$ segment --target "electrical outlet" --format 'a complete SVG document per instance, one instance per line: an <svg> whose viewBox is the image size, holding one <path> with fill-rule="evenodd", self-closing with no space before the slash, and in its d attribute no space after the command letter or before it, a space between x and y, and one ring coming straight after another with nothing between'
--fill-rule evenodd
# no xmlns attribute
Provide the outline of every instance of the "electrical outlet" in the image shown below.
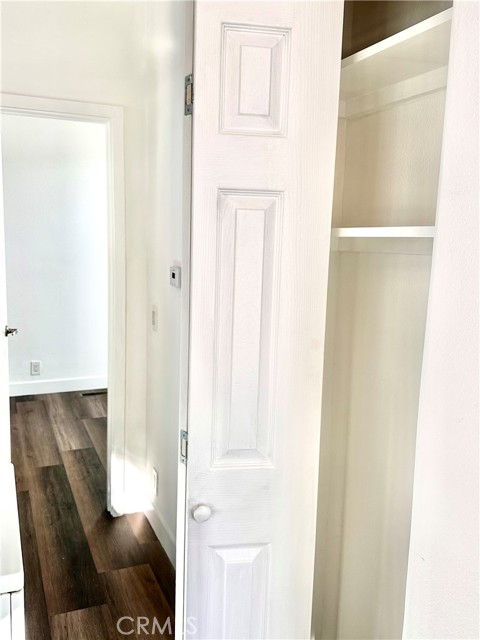
<svg viewBox="0 0 480 640"><path fill-rule="evenodd" d="M152 470L152 494L153 496L157 496L158 490L158 475L157 471L154 467Z"/></svg>
<svg viewBox="0 0 480 640"><path fill-rule="evenodd" d="M41 365L42 365L41 361L31 361L30 364L30 373L32 376L41 374Z"/></svg>
<svg viewBox="0 0 480 640"><path fill-rule="evenodd" d="M151 317L151 321L152 327L154 331L158 331L158 309L156 305L152 305Z"/></svg>

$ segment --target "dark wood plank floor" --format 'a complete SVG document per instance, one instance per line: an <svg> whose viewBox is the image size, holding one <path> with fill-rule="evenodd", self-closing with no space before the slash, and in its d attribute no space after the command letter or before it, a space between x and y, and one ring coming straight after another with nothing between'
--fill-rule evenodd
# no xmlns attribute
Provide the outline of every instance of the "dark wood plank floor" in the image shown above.
<svg viewBox="0 0 480 640"><path fill-rule="evenodd" d="M26 640L107 640L127 637L117 631L117 620L123 616L149 618L149 638L173 637L174 621L174 569L143 513L114 518L106 512L106 431L107 395L101 393L87 396L74 392L11 398L12 456L15 469L25 576ZM137 629L129 620L124 620L124 631L134 630L128 638L145 637L145 627Z"/></svg>

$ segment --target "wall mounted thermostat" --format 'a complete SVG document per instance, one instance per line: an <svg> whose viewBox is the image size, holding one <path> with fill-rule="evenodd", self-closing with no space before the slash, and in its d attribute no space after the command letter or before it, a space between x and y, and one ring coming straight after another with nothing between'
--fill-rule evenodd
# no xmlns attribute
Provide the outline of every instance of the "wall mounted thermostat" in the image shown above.
<svg viewBox="0 0 480 640"><path fill-rule="evenodd" d="M170 267L170 284L176 288L180 288L181 286L181 268L179 267Z"/></svg>

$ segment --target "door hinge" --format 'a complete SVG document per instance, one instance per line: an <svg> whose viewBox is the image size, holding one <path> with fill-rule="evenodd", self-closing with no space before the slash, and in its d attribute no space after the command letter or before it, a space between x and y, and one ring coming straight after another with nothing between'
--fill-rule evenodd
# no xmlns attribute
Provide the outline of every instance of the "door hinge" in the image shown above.
<svg viewBox="0 0 480 640"><path fill-rule="evenodd" d="M193 102L194 98L193 89L193 74L185 76L185 112L184 110L185 115L191 115L193 111Z"/></svg>
<svg viewBox="0 0 480 640"><path fill-rule="evenodd" d="M180 460L183 464L187 465L188 455L188 432L184 430L180 430Z"/></svg>

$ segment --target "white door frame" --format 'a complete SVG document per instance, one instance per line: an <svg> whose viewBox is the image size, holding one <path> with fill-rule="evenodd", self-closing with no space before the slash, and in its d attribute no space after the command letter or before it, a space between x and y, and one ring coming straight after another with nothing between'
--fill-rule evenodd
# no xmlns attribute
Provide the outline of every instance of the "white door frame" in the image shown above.
<svg viewBox="0 0 480 640"><path fill-rule="evenodd" d="M113 516L122 515L124 508L125 458L126 335L126 258L125 235L124 145L123 138L123 107L4 93L0 93L0 113L99 123L105 124L107 132L108 196L108 389L107 446L107 508Z"/></svg>

